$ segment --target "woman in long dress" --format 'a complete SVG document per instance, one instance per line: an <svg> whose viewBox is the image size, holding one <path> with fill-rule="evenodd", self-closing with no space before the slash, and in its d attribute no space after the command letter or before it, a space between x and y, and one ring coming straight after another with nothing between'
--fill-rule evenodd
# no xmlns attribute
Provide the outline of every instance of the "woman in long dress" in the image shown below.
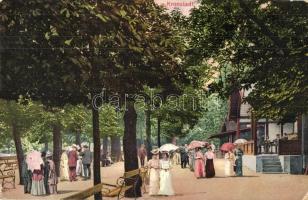
<svg viewBox="0 0 308 200"><path fill-rule="evenodd" d="M160 160L160 169L161 167L160 174L160 184L159 195L165 195L167 196L174 195L174 192L172 183L171 172L170 174L171 167L171 163L168 157L168 153L166 152L165 151L162 155L162 160Z"/></svg>
<svg viewBox="0 0 308 200"><path fill-rule="evenodd" d="M65 181L69 180L69 176L68 159L67 153L68 152L64 151L61 156L60 169L60 179L61 181Z"/></svg>
<svg viewBox="0 0 308 200"><path fill-rule="evenodd" d="M236 176L243 176L242 167L242 160L243 152L239 146L238 145L235 151L235 155L236 159L235 163L236 167Z"/></svg>
<svg viewBox="0 0 308 200"><path fill-rule="evenodd" d="M227 153L226 152L224 157L225 161L225 165L224 169L225 173L225 176L230 176L234 174L233 171L233 166L235 165L234 161L235 163L235 157L234 153L230 150Z"/></svg>
<svg viewBox="0 0 308 200"><path fill-rule="evenodd" d="M205 173L207 178L211 178L215 176L214 160L215 156L214 151L213 153L212 147L209 147L207 152L205 154L205 158L206 162L205 167Z"/></svg>
<svg viewBox="0 0 308 200"><path fill-rule="evenodd" d="M31 193L32 177L32 171L30 170L26 161L26 159L24 159L22 165L22 175L24 183L24 193Z"/></svg>
<svg viewBox="0 0 308 200"><path fill-rule="evenodd" d="M57 188L58 178L56 174L55 167L55 165L52 159L52 154L47 154L47 158L49 165L48 183L49 189L50 194L57 194Z"/></svg>
<svg viewBox="0 0 308 200"><path fill-rule="evenodd" d="M37 196L45 195L46 193L44 182L44 171L43 164L41 164L41 169L37 169L33 170L32 176L32 180L31 193L32 195Z"/></svg>
<svg viewBox="0 0 308 200"><path fill-rule="evenodd" d="M159 180L160 176L160 165L159 154L159 150L157 149L153 150L151 152L153 155L151 161L150 159L148 163L149 175L150 178L149 183L149 195L153 196L154 195L158 195L160 182Z"/></svg>
<svg viewBox="0 0 308 200"><path fill-rule="evenodd" d="M195 167L194 171L196 178L200 178L205 177L205 168L204 157L200 149L201 148L196 148L195 157L194 155L195 160L195 164L194 167Z"/></svg>

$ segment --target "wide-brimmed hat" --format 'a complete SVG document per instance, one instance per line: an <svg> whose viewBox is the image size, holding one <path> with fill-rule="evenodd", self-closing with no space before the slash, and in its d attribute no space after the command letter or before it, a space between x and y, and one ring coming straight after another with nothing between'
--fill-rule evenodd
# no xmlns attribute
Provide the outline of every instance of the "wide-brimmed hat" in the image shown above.
<svg viewBox="0 0 308 200"><path fill-rule="evenodd" d="M158 154L159 154L159 149L154 149L150 152L155 155Z"/></svg>
<svg viewBox="0 0 308 200"><path fill-rule="evenodd" d="M52 157L53 153L52 155L52 152L48 151L46 154L47 159L48 157Z"/></svg>

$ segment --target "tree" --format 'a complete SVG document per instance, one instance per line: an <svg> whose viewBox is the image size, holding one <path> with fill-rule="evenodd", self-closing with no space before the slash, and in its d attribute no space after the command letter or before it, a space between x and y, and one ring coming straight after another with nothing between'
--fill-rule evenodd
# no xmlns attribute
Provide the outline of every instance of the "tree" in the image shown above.
<svg viewBox="0 0 308 200"><path fill-rule="evenodd" d="M18 102L12 101L8 101L0 100L0 121L2 125L2 128L6 129L6 131L10 131L11 133L11 137L9 138L13 138L13 139L15 146L18 163L19 171L21 171L22 167L22 163L24 159L24 154L21 137L27 130L31 126L31 122L35 117L34 118L35 113L30 111L30 106L26 106L22 105L22 101L20 99ZM23 184L22 174L20 172L19 176L20 180L20 184Z"/></svg>
<svg viewBox="0 0 308 200"><path fill-rule="evenodd" d="M119 123L118 114L115 108L109 104L104 104L101 109L100 112L101 115L100 120L100 126L102 127L101 132L101 136L103 136L104 140L109 137L110 137L111 141L111 155L113 158L113 160L119 161L121 157L121 147L120 138L122 135L123 131ZM106 153L107 151L107 145L108 144L104 143L103 148L103 152Z"/></svg>
<svg viewBox="0 0 308 200"><path fill-rule="evenodd" d="M304 42L307 38L307 27L305 23L307 16L305 13L307 9L307 3L301 2L259 1L246 1L240 0L229 2L207 0L203 0L199 8L194 10L190 18L186 21L186 25L192 30L187 34L190 35L192 49L191 52L192 57L201 62L208 59L213 58L220 64L220 71L227 65L227 70L224 74L224 78L211 85L211 89L217 91L226 96L232 93L232 91L244 88L252 88L252 91L246 99L252 106L257 117L265 117L284 121L285 118L295 117L297 113L302 113L307 111L307 89L306 85L307 79L307 68L303 67L307 65L306 52L307 44Z"/></svg>

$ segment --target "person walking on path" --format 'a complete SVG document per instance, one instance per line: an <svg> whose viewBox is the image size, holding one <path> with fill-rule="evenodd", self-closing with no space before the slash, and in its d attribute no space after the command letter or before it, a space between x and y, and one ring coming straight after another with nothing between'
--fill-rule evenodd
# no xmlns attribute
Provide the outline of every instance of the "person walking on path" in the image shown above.
<svg viewBox="0 0 308 200"><path fill-rule="evenodd" d="M32 177L31 194L35 196L39 196L47 194L46 193L46 192L44 184L44 162L41 156L41 153L36 151L26 157L30 157L26 159L30 161L26 163L30 166L30 168L32 171Z"/></svg>
<svg viewBox="0 0 308 200"><path fill-rule="evenodd" d="M188 155L188 151L186 147L185 149L184 145L180 150L181 164L181 168L186 168L186 166L188 163L188 158L189 160Z"/></svg>
<svg viewBox="0 0 308 200"><path fill-rule="evenodd" d="M50 168L48 161L46 157L46 153L45 151L41 153L42 158L44 163L43 167L44 181L44 185L46 193L46 194L50 194L48 183L48 176Z"/></svg>
<svg viewBox="0 0 308 200"><path fill-rule="evenodd" d="M158 194L160 195L164 195L169 196L174 195L174 192L172 183L171 172L170 174L171 167L171 163L169 159L168 154L167 152L163 152L162 155L162 160L160 160L160 188Z"/></svg>
<svg viewBox="0 0 308 200"><path fill-rule="evenodd" d="M77 176L76 171L77 162L78 158L77 149L76 145L72 145L72 149L69 151L68 156L69 175L69 179L72 183L72 181L76 181L77 180L76 177Z"/></svg>
<svg viewBox="0 0 308 200"><path fill-rule="evenodd" d="M66 151L64 150L61 156L60 167L60 180L62 181L69 180L69 174L68 159L68 155Z"/></svg>
<svg viewBox="0 0 308 200"><path fill-rule="evenodd" d="M235 150L235 155L236 159L235 161L236 169L235 174L236 172L236 176L243 176L242 167L242 162L243 152L239 145L238 144Z"/></svg>
<svg viewBox="0 0 308 200"><path fill-rule="evenodd" d="M31 193L32 177L32 171L30 170L26 161L26 156L24 160L23 159L22 168L22 175L24 183L24 193Z"/></svg>
<svg viewBox="0 0 308 200"><path fill-rule="evenodd" d="M211 147L209 147L207 152L205 154L205 158L206 162L205 167L205 173L207 178L211 178L215 176L214 160L215 156L215 155Z"/></svg>
<svg viewBox="0 0 308 200"><path fill-rule="evenodd" d="M233 171L235 164L235 157L234 153L230 150L227 152L226 152L224 157L225 161L224 170L225 176L230 176L234 174L234 169Z"/></svg>
<svg viewBox="0 0 308 200"><path fill-rule="evenodd" d="M84 172L84 176L85 180L91 178L91 167L90 167L92 162L93 156L92 157L92 153L89 149L87 145L84 145L82 149L82 150L79 155L82 156L82 163Z"/></svg>
<svg viewBox="0 0 308 200"><path fill-rule="evenodd" d="M149 171L149 196L158 195L159 190L160 186L160 165L159 154L159 150L157 149L155 149L151 151L152 155L152 158L147 164Z"/></svg>
<svg viewBox="0 0 308 200"><path fill-rule="evenodd" d="M201 178L205 177L205 163L203 154L200 149L201 148L196 148L195 151L195 167L194 165L195 169L194 171L196 178Z"/></svg>
<svg viewBox="0 0 308 200"><path fill-rule="evenodd" d="M51 153L47 153L46 157L47 157L48 164L49 168L49 174L45 176L49 177L48 178L48 185L50 194L57 194L57 189L58 179L55 168L55 165L52 159L52 155Z"/></svg>
<svg viewBox="0 0 308 200"><path fill-rule="evenodd" d="M80 153L82 150L78 144L77 146L78 158L76 168L76 175L79 176L84 176L82 160L82 155L81 157Z"/></svg>
<svg viewBox="0 0 308 200"><path fill-rule="evenodd" d="M138 151L138 156L140 160L141 167L144 167L145 163L145 159L147 155L147 151L144 144L141 144L141 145Z"/></svg>

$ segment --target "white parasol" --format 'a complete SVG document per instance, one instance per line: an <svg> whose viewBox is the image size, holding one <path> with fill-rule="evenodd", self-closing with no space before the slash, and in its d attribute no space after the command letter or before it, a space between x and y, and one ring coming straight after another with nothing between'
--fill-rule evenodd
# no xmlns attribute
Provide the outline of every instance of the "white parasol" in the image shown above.
<svg viewBox="0 0 308 200"><path fill-rule="evenodd" d="M245 139L237 139L234 143L234 144L239 145L246 144L248 141Z"/></svg>
<svg viewBox="0 0 308 200"><path fill-rule="evenodd" d="M167 144L162 145L159 149L160 152L165 152L174 151L178 149L179 147L173 144L169 143Z"/></svg>

